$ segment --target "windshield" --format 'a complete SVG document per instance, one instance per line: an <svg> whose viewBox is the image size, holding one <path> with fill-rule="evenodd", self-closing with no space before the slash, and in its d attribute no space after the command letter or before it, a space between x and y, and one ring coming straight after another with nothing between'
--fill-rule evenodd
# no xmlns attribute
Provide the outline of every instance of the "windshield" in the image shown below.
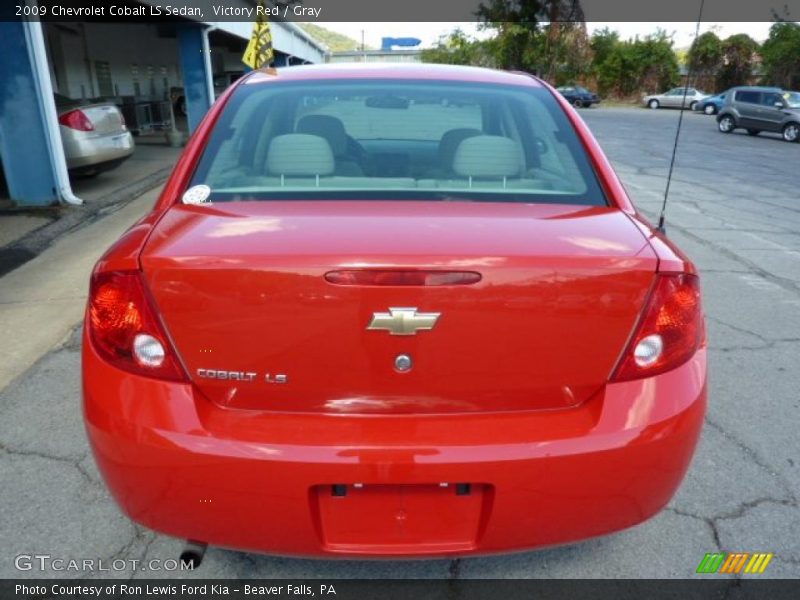
<svg viewBox="0 0 800 600"><path fill-rule="evenodd" d="M782 95L789 108L800 108L800 92L786 92L782 94Z"/></svg>
<svg viewBox="0 0 800 600"><path fill-rule="evenodd" d="M518 86L385 80L342 80L241 85L234 93L214 129L193 177L192 185L204 184L212 188L209 200L332 199L462 199L496 201L552 202L592 205L607 204L583 148L565 114L547 90Z"/></svg>

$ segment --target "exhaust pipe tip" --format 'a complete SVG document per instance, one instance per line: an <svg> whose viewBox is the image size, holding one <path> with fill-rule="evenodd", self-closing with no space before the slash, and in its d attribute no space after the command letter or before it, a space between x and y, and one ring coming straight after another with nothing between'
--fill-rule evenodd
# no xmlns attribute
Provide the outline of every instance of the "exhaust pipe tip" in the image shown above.
<svg viewBox="0 0 800 600"><path fill-rule="evenodd" d="M193 570L199 567L202 562L204 556L208 545L205 543L192 540L187 540L179 558L181 563L189 566L189 568Z"/></svg>

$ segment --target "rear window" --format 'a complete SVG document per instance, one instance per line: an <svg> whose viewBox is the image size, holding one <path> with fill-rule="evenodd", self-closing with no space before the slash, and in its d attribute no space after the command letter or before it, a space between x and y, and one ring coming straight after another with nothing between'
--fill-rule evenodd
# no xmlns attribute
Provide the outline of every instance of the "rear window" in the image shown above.
<svg viewBox="0 0 800 600"><path fill-rule="evenodd" d="M524 202L552 202L591 205L607 204L585 152L565 114L546 89L513 86L397 80L337 80L243 85L236 89L216 125L195 172L192 185L205 184L211 188L210 200L328 199L453 199Z"/></svg>

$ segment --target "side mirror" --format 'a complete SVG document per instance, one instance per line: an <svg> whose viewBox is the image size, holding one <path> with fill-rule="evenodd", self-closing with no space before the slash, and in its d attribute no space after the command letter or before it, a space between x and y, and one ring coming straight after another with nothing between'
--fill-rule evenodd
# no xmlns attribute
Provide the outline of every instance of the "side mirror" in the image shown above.
<svg viewBox="0 0 800 600"><path fill-rule="evenodd" d="M784 102L778 101L774 103L774 107L779 110L785 108Z"/></svg>

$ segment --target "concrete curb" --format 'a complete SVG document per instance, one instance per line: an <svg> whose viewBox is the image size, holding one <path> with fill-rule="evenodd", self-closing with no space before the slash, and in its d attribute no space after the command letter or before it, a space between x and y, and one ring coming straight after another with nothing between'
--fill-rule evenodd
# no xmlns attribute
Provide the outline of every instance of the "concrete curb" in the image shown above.
<svg viewBox="0 0 800 600"><path fill-rule="evenodd" d="M70 207L54 220L32 231L24 237L0 249L0 278L39 255L61 236L86 226L118 210L143 194L164 183L173 169L171 165L116 190L98 202L88 205Z"/></svg>

